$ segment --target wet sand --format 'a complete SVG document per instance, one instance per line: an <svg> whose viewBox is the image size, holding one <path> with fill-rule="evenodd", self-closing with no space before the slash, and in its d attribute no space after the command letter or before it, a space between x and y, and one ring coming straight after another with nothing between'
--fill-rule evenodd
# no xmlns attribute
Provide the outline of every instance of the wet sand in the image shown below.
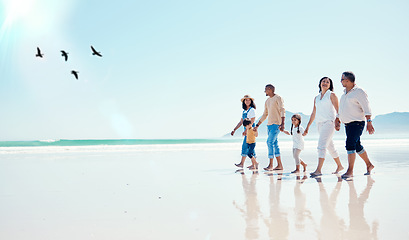
<svg viewBox="0 0 409 240"><path fill-rule="evenodd" d="M336 165L328 155L320 178L310 178L308 174L289 174L294 168L290 142L281 142L281 148L284 170L280 172L251 171L246 169L238 172L234 164L240 160L240 143L176 145L80 147L0 148L0 239L220 239L409 239L407 223L409 195L406 190L409 183L407 176L409 168L409 140L363 140L363 143L375 168L371 176L364 176L365 168L363 161L357 158L354 176L351 181L346 181L331 173ZM306 142L306 150L301 153L301 157L308 165L307 172L312 172L317 164L315 142ZM267 150L265 142L259 141L256 147L260 168L267 165ZM341 155L341 160L345 167L347 163L342 141L336 141L336 146Z"/></svg>

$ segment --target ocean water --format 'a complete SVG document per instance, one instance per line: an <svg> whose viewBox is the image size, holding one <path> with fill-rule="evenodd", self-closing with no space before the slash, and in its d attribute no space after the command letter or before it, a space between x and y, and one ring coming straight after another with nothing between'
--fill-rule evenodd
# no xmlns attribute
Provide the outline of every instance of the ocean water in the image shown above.
<svg viewBox="0 0 409 240"><path fill-rule="evenodd" d="M243 138L234 136L236 137L228 137L204 139L54 139L38 140L16 141L0 141L0 147L33 147L56 146L107 146L130 145L158 145L191 144L227 143L235 143L242 142ZM401 140L409 139L409 137L405 134L377 134L371 135L364 133L362 137L363 140L394 140L392 139ZM341 141L345 139L345 134L336 131L333 138L336 140ZM314 141L318 140L318 134L310 134L303 138L307 141ZM282 134L279 137L279 141L284 142L292 141L290 136ZM268 136L259 136L256 142L265 142Z"/></svg>
<svg viewBox="0 0 409 240"><path fill-rule="evenodd" d="M243 140L236 138L226 139L219 139L82 139L78 140L60 139L39 140L27 141L0 141L0 147L32 147L55 146L92 146L105 145L103 146L112 145L146 145L169 144L190 144L211 143L215 143L238 142Z"/></svg>
<svg viewBox="0 0 409 240"><path fill-rule="evenodd" d="M35 154L72 153L99 152L103 153L114 152L159 152L182 151L233 151L239 153L241 149L242 138L221 138L217 139L149 139L145 140L139 139L118 139L96 140L48 140L26 141L0 141L0 155L9 154ZM382 160L386 162L401 161L406 160L406 154L408 156L409 138L385 138L370 136L364 136L362 140L364 147L371 150L370 152L375 154L389 152L391 156L400 155L396 158L393 157ZM292 142L291 137L284 135L279 138L279 144L283 154L292 160ZM256 151L263 158L266 156L268 151L265 137L259 137L257 140ZM316 153L317 137L305 138L305 149L303 153L309 152ZM345 139L341 138L334 138L334 144L339 153L342 158L346 159L345 143Z"/></svg>

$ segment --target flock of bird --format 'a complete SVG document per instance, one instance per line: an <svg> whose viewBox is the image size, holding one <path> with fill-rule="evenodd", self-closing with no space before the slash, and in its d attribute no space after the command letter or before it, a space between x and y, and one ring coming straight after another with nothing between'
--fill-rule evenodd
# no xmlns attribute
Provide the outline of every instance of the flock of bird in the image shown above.
<svg viewBox="0 0 409 240"><path fill-rule="evenodd" d="M97 56L102 57L102 54L96 50L93 46L91 46L92 54ZM38 57L43 58L44 54L41 51L39 47L37 47L37 54L34 56ZM68 61L68 52L61 50L61 54L64 58L65 61ZM78 71L72 70L71 72L78 81Z"/></svg>

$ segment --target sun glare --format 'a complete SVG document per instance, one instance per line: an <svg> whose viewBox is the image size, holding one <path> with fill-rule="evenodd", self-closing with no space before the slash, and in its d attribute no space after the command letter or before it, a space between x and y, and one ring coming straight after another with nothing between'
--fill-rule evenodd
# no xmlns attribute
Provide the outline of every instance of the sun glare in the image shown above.
<svg viewBox="0 0 409 240"><path fill-rule="evenodd" d="M27 15L32 7L35 0L6 0L4 4L5 5L6 13L5 11L6 16L5 23L6 26L13 24L13 22Z"/></svg>

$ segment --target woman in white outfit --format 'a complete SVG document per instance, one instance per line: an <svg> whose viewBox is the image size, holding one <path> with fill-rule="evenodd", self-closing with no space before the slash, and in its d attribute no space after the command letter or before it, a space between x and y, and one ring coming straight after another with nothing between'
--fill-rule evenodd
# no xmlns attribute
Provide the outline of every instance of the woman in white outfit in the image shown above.
<svg viewBox="0 0 409 240"><path fill-rule="evenodd" d="M315 118L317 123L319 135L318 146L318 165L316 170L309 174L313 177L322 175L321 171L325 158L326 154L326 150L328 150L330 154L334 159L337 165L337 167L334 173L338 173L343 169L344 169L340 161L338 153L334 146L333 140L333 136L335 129L338 131L340 127L339 125L335 126L335 118L338 113L338 109L339 105L337 96L333 92L333 83L331 79L327 77L323 77L319 83L320 94L317 95L314 99L314 107L308 123L303 135L305 136L308 132L310 126Z"/></svg>

